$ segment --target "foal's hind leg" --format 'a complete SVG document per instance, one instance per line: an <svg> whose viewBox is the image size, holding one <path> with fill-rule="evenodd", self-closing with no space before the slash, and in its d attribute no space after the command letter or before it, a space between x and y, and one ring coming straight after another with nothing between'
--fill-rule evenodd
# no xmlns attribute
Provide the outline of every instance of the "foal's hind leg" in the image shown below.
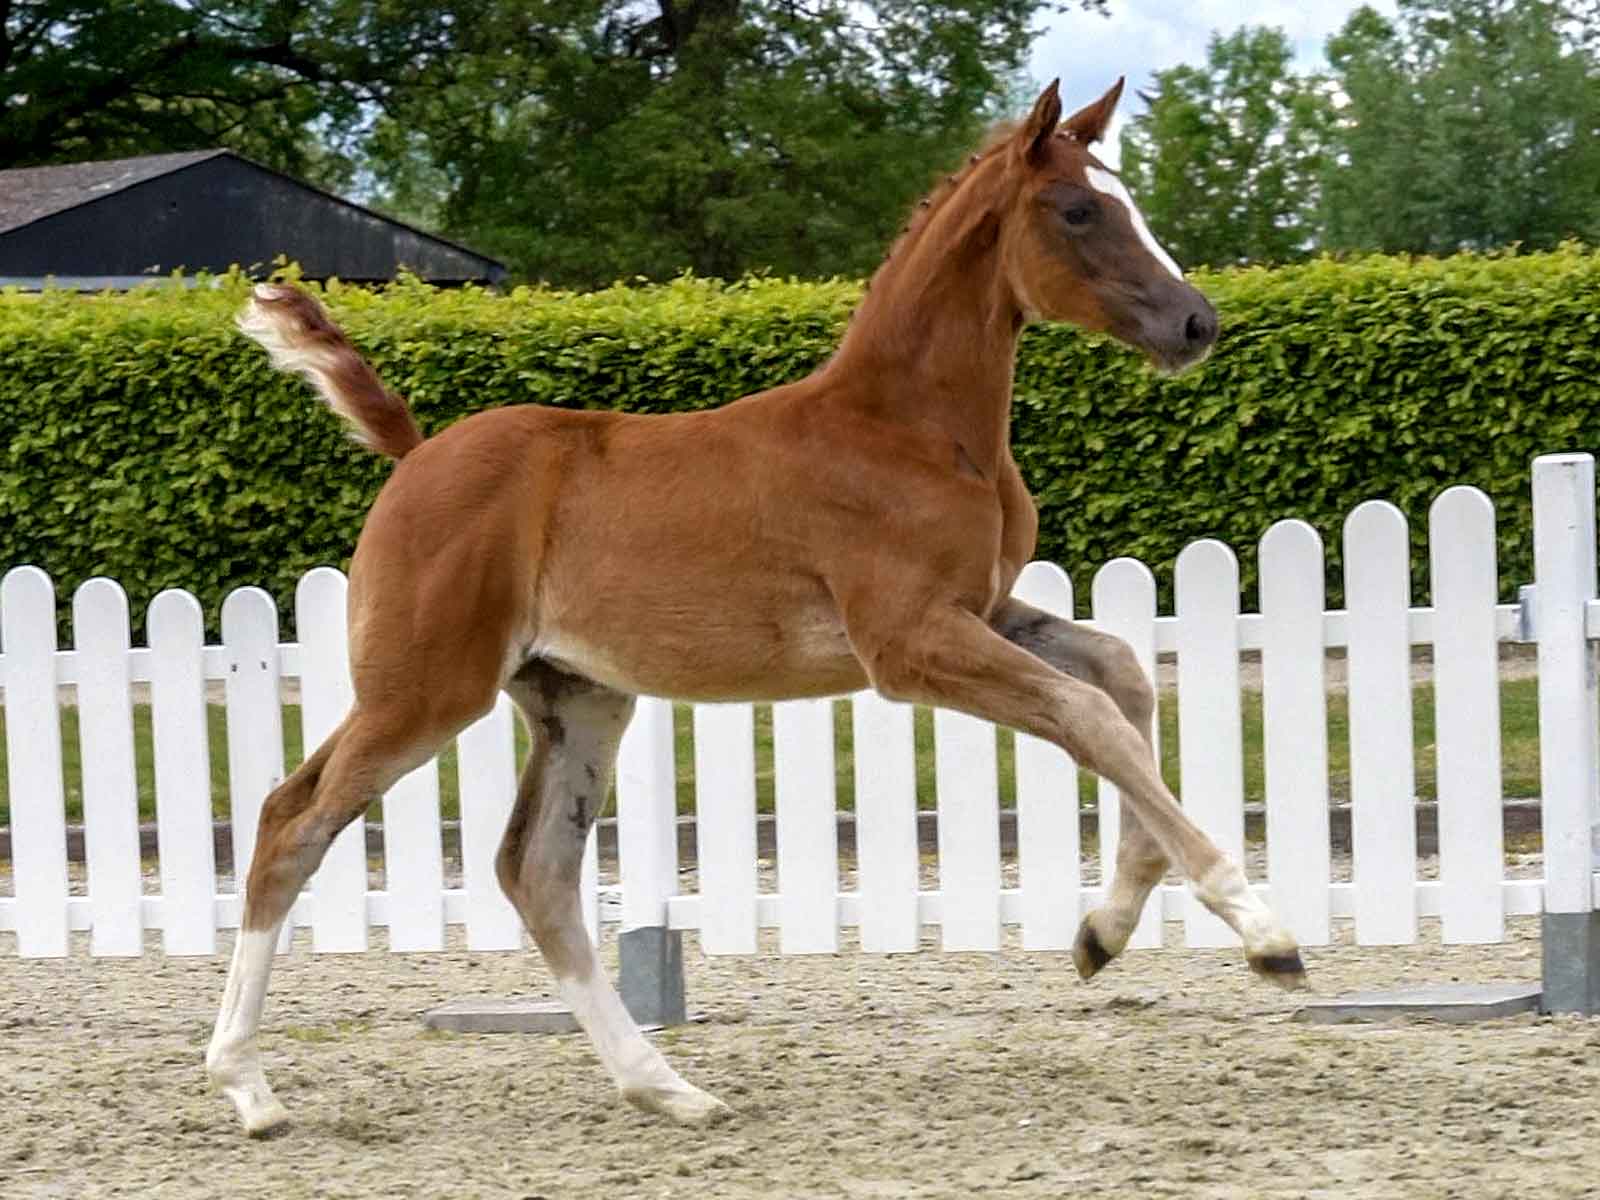
<svg viewBox="0 0 1600 1200"><path fill-rule="evenodd" d="M206 1062L212 1084L232 1101L247 1132L256 1137L273 1133L287 1122L287 1112L266 1083L260 1062L257 1037L279 929L297 895L321 861L334 837L407 771L426 760L458 726L432 730L406 713L376 712L358 705L316 752L267 797L262 809L251 867L245 889L244 912Z"/></svg>
<svg viewBox="0 0 1600 1200"><path fill-rule="evenodd" d="M1018 601L1009 601L994 618L993 625L1002 636L1063 672L1098 687L1107 694L1152 751L1155 692L1130 646L1123 640L1048 614ZM1081 977L1088 980L1126 947L1149 896L1167 872L1169 860L1132 805L1123 805L1122 829L1114 870L1103 905L1085 915L1073 948L1074 963Z"/></svg>
<svg viewBox="0 0 1600 1200"><path fill-rule="evenodd" d="M590 828L605 799L618 745L633 708L634 698L533 660L505 686L526 716L534 742L496 863L498 879L541 949L565 999L624 1097L634 1104L687 1123L704 1123L728 1111L721 1102L684 1081L642 1034L606 978L581 918L579 883L582 858Z"/></svg>

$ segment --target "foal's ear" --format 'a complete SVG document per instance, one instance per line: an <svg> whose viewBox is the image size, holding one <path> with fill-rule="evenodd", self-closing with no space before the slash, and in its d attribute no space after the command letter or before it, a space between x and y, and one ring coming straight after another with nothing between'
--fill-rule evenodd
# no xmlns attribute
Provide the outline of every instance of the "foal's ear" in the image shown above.
<svg viewBox="0 0 1600 1200"><path fill-rule="evenodd" d="M1064 121L1064 131L1075 140L1086 145L1101 140L1115 110L1124 86L1125 78L1119 78L1115 84L1098 100L1086 106Z"/></svg>
<svg viewBox="0 0 1600 1200"><path fill-rule="evenodd" d="M1054 135L1060 118L1062 107L1059 95L1059 79L1052 81L1039 97L1032 110L1015 135L1014 145L1019 156L1030 162L1038 162L1042 157L1047 140Z"/></svg>

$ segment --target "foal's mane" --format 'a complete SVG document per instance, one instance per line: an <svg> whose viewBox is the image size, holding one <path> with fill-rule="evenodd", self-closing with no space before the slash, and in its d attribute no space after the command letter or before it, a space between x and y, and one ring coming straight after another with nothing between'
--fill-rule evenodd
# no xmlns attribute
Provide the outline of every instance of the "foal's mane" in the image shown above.
<svg viewBox="0 0 1600 1200"><path fill-rule="evenodd" d="M879 271L893 259L897 251L916 238L933 218L960 189L962 183L993 153L1009 141L1018 126L1018 121L1001 121L991 127L980 145L957 170L938 181L916 205L896 238L885 253ZM865 288L870 289L870 279Z"/></svg>

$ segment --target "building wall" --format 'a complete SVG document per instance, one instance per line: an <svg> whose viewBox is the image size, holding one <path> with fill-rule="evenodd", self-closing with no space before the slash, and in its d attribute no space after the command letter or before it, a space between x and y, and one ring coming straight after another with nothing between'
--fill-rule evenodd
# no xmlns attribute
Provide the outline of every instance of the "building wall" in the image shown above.
<svg viewBox="0 0 1600 1200"><path fill-rule="evenodd" d="M280 253L300 263L309 277L366 280L390 279L402 265L425 278L441 282L488 281L501 272L490 262L238 159L219 156L0 235L0 276L167 274L175 269L221 271L231 266L269 266Z"/></svg>

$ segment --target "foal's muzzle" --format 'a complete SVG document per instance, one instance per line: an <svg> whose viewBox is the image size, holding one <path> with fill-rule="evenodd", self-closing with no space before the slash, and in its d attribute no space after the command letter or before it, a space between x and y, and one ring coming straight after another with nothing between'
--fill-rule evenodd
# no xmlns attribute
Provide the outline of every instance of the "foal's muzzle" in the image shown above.
<svg viewBox="0 0 1600 1200"><path fill-rule="evenodd" d="M1205 360L1216 341L1220 327L1216 310L1199 291L1186 283L1174 281L1174 287L1156 303L1141 307L1138 320L1140 336L1135 340L1155 365L1165 371L1178 372Z"/></svg>

